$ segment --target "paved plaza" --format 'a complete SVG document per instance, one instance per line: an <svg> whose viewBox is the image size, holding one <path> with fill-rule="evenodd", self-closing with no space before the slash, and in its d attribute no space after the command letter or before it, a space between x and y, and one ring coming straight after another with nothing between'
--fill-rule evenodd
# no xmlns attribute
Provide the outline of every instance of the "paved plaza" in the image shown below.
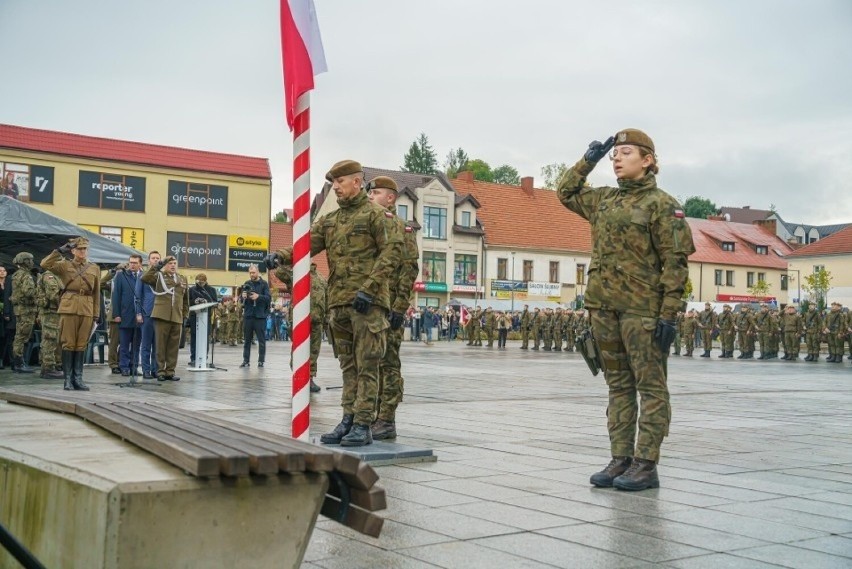
<svg viewBox="0 0 852 569"><path fill-rule="evenodd" d="M313 534L303 568L537 568L541 567L722 569L787 567L808 569L852 567L852 365L844 364L717 359L673 357L669 359L673 422L660 467L661 489L633 493L590 487L588 477L610 459L605 424L606 390L602 375L593 378L577 353L521 351L513 341L506 350L466 347L461 343L405 343L402 350L406 395L398 416L399 443L434 448L438 462L377 467L389 499L382 537L374 540L321 517ZM238 369L242 348L217 348L215 362L229 370L196 374L179 367L180 382L133 390L138 398L165 400L176 406L214 412L216 416L280 433L290 433L288 343L269 342L266 368ZM339 388L312 396L312 437L329 429L340 419ZM112 384L123 379L98 366L84 372L93 394L120 390ZM340 386L338 367L327 345L323 347L317 380L324 388ZM11 374L0 371L0 386L62 386L62 382Z"/></svg>

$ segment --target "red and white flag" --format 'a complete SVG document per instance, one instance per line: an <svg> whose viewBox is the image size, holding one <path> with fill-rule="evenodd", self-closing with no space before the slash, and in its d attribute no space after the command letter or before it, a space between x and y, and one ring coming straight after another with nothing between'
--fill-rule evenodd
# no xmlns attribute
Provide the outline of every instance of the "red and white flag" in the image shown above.
<svg viewBox="0 0 852 569"><path fill-rule="evenodd" d="M460 322L462 326L466 326L470 318L470 314L466 307L461 305L460 310Z"/></svg>
<svg viewBox="0 0 852 569"><path fill-rule="evenodd" d="M314 76L327 71L326 62L313 0L281 0L281 31L285 92L285 102L288 127L293 130L296 103L299 96L314 88Z"/></svg>

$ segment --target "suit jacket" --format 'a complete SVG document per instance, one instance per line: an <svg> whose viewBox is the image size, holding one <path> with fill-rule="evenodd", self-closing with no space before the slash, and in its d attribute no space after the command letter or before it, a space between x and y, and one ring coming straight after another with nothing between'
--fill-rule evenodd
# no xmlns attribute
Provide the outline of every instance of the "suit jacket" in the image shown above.
<svg viewBox="0 0 852 569"><path fill-rule="evenodd" d="M207 284L202 287L196 285L189 288L189 301L191 306L198 304L197 300L201 300L201 303L218 302L218 296L214 288L211 285ZM194 323L197 312L191 310L189 317L190 322ZM212 307L207 309L209 314Z"/></svg>
<svg viewBox="0 0 852 569"><path fill-rule="evenodd" d="M141 277L136 281L135 288L135 306L136 314L143 316L144 320L150 318L153 310L155 297L154 291L151 285L146 284Z"/></svg>
<svg viewBox="0 0 852 569"><path fill-rule="evenodd" d="M128 270L124 270L116 274L112 282L113 286L111 301L111 320L117 317L122 318L118 328L132 328L137 325L135 317L136 313L135 301L136 299L136 285L139 279L136 275Z"/></svg>
<svg viewBox="0 0 852 569"><path fill-rule="evenodd" d="M156 266L152 266L143 274L141 281L152 286L155 296L151 317L158 319L182 324L189 311L188 285L185 277L177 273L173 276L157 270Z"/></svg>

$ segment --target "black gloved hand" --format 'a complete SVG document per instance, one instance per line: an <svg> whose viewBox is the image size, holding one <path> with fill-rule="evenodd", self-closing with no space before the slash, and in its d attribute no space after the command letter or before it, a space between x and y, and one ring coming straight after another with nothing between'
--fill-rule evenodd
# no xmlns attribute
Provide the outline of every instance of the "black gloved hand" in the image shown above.
<svg viewBox="0 0 852 569"><path fill-rule="evenodd" d="M62 254L66 254L70 253L71 250L75 248L75 246L70 243L65 243L64 245L60 246L57 250Z"/></svg>
<svg viewBox="0 0 852 569"><path fill-rule="evenodd" d="M366 314L371 306L374 298L370 295L361 291L358 291L354 300L352 304L353 308L358 312L362 314Z"/></svg>
<svg viewBox="0 0 852 569"><path fill-rule="evenodd" d="M594 164L604 157L614 145L615 141L615 138L611 136L603 143L596 140L589 144L589 148L584 155L585 160L590 163Z"/></svg>
<svg viewBox="0 0 852 569"><path fill-rule="evenodd" d="M660 318L657 323L657 324L654 336L658 346L664 354L668 354L676 334L676 323L672 320L667 320Z"/></svg>
<svg viewBox="0 0 852 569"><path fill-rule="evenodd" d="M155 266L158 271L163 269L163 268L167 263L168 262L164 259L160 259Z"/></svg>
<svg viewBox="0 0 852 569"><path fill-rule="evenodd" d="M267 255L264 259L264 263L268 270L273 270L280 265L283 260L277 252L274 252Z"/></svg>
<svg viewBox="0 0 852 569"><path fill-rule="evenodd" d="M389 318L390 326L391 330L397 330L402 327L405 318L404 314L395 311L391 311Z"/></svg>

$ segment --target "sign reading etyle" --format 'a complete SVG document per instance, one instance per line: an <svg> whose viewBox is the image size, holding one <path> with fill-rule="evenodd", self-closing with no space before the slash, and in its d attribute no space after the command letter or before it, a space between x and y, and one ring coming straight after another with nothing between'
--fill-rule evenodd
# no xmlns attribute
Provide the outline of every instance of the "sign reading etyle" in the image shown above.
<svg viewBox="0 0 852 569"><path fill-rule="evenodd" d="M145 212L145 197L146 193L145 178L115 174L85 171L81 170L79 175L78 206L97 208L141 212Z"/></svg>

